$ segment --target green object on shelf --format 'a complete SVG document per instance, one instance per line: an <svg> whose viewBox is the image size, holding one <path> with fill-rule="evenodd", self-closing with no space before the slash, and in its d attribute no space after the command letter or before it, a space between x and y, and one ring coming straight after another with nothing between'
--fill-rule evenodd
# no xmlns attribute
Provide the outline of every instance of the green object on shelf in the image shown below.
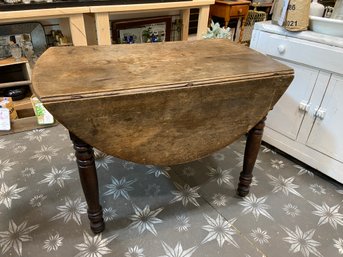
<svg viewBox="0 0 343 257"><path fill-rule="evenodd" d="M37 97L31 97L31 101L35 114L37 118L37 121L39 125L53 124L54 123L54 119L53 117L38 99Z"/></svg>

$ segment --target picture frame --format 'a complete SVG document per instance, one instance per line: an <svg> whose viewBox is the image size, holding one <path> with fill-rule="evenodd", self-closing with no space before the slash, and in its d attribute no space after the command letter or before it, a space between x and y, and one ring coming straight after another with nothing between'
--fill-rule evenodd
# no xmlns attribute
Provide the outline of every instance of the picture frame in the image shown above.
<svg viewBox="0 0 343 257"><path fill-rule="evenodd" d="M159 42L170 41L171 36L172 20L172 16L163 16L161 17L142 18L138 19L124 20L113 21L111 24L112 32L112 43L117 44L121 44L125 43L129 44L134 43L140 43Z"/></svg>

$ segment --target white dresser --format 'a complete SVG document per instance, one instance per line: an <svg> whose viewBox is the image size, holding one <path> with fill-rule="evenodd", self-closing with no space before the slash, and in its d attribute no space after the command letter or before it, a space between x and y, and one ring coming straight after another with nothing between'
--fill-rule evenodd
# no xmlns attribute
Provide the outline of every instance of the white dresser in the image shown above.
<svg viewBox="0 0 343 257"><path fill-rule="evenodd" d="M282 97L268 116L263 140L338 181L343 184L343 38L328 36L308 31L296 33L289 32L282 28L267 22L255 24L250 47L258 51L271 56L289 66L295 69L295 79Z"/></svg>

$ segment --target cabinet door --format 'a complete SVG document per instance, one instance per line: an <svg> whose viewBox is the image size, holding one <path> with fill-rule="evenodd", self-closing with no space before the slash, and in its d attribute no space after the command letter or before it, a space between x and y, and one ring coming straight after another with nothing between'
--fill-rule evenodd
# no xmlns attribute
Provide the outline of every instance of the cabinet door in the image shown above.
<svg viewBox="0 0 343 257"><path fill-rule="evenodd" d="M313 68L296 64L291 62L281 61L283 63L294 69L295 73L295 76L293 81L287 90L274 107L273 111L270 111L267 117L266 125L270 128L296 141L297 136L305 114L306 110L301 110L300 106L302 103L302 108L304 109L309 102L311 95L319 73L318 70Z"/></svg>
<svg viewBox="0 0 343 257"><path fill-rule="evenodd" d="M308 146L341 162L343 162L343 138L342 134L343 128L343 105L342 101L343 97L343 76L336 75L332 75L320 107L315 113L316 118L307 141Z"/></svg>

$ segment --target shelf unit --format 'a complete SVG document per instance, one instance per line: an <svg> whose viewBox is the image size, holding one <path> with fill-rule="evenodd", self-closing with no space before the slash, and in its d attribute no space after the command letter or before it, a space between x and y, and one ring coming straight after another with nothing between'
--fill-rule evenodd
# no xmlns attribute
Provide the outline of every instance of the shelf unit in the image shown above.
<svg viewBox="0 0 343 257"><path fill-rule="evenodd" d="M71 40L74 46L81 46L98 44L99 45L111 45L110 19L110 15L145 13L151 13L157 15L159 12L179 10L183 21L182 28L182 40L187 40L191 8L199 8L198 24L197 29L197 38L202 38L202 36L207 30L210 5L214 4L214 0L193 0L191 1L168 2L160 3L128 4L126 5L110 5L60 8L48 9L25 10L19 11L0 11L0 24L4 24L17 22L34 21L57 19L61 20L60 24L63 34L69 34L63 31L70 31Z"/></svg>
<svg viewBox="0 0 343 257"><path fill-rule="evenodd" d="M0 89L6 88L10 87L25 86L29 87L31 80L31 69L29 64L26 58L22 58L18 62L13 57L0 60L0 76L1 74L0 83ZM30 95L23 99L18 101L13 102L16 109L17 110L25 109L31 107L30 100ZM8 72L8 68L13 68L12 73Z"/></svg>
<svg viewBox="0 0 343 257"><path fill-rule="evenodd" d="M21 57L20 61L17 61L13 58L7 58L0 61L0 89L11 87L21 86L25 86L30 87L31 81L31 69L27 59ZM11 121L11 131L0 131L0 136L3 135L10 134L43 127L43 126L37 124L37 119L34 113L30 99L32 94L30 90L25 98L17 101L13 101L14 107L18 115L18 119ZM15 69L12 69L13 73L8 72L10 67Z"/></svg>
<svg viewBox="0 0 343 257"><path fill-rule="evenodd" d="M201 39L203 34L207 32L207 28L209 13L209 5L214 4L214 0L194 0L192 1L170 2L161 3L143 4L121 5L97 6L91 6L90 11L94 17L95 28L97 41L98 45L111 45L110 26L110 16L123 14L136 13L148 13L157 14L155 13L171 10L179 10L183 21L182 30L182 40L188 40L188 34L190 15L190 8L199 8L198 24L197 31L197 38Z"/></svg>
<svg viewBox="0 0 343 257"><path fill-rule="evenodd" d="M89 7L70 7L68 8L40 9L33 10L11 11L0 11L0 24L14 23L31 21L52 20L56 19L60 20L60 24L62 32L66 31L70 32L71 40L74 46L83 46L87 45L87 39L85 26L84 15L82 14L89 13Z"/></svg>

